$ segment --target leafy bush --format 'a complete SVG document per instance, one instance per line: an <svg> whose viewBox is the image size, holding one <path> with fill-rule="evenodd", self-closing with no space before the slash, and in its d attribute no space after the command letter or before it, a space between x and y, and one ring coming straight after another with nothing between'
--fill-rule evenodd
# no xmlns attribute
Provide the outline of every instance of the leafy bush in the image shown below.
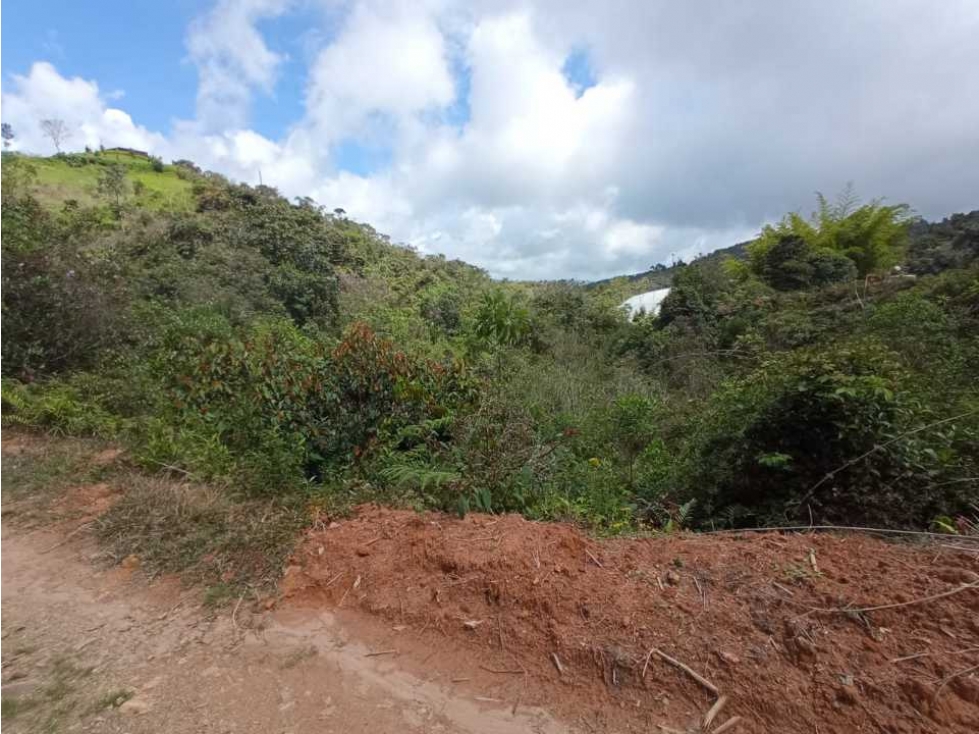
<svg viewBox="0 0 979 734"><path fill-rule="evenodd" d="M780 235L776 242L757 258L759 275L766 283L779 290L793 290L827 285L834 282L849 280L856 276L856 268L851 260L845 255L829 250L815 250L799 235Z"/></svg>
<svg viewBox="0 0 979 734"><path fill-rule="evenodd" d="M521 304L515 295L508 296L498 289L485 295L475 315L475 333L478 338L499 346L516 346L526 343L531 333L531 322L529 310Z"/></svg>
<svg viewBox="0 0 979 734"><path fill-rule="evenodd" d="M3 421L5 426L19 426L48 431L54 434L72 436L93 436L107 438L116 436L123 425L119 418L85 396L73 385L59 382L45 385L41 388L4 379L2 385Z"/></svg>
<svg viewBox="0 0 979 734"><path fill-rule="evenodd" d="M771 271L770 253L774 248L790 249L786 256L773 258L800 267L810 256L804 256L800 259L790 256L802 243L823 258L829 257L823 253L834 253L851 260L859 276L863 277L874 271L897 263L907 244L911 220L907 205L884 205L880 200L861 205L848 188L835 203L831 203L821 194L817 195L819 208L808 220L796 213L789 214L775 226L765 225L760 236L748 249L752 268L761 278ZM835 260L828 259L820 265L827 275L835 279L846 273ZM798 282L801 273L791 273L791 268L777 279L788 284Z"/></svg>
<svg viewBox="0 0 979 734"><path fill-rule="evenodd" d="M73 232L39 209L31 198L15 200L5 199L3 204L4 244L2 252L3 292L3 373L29 379L48 374L91 368L97 363L101 352L125 339L128 295L117 263L97 252L80 250L72 241Z"/></svg>
<svg viewBox="0 0 979 734"><path fill-rule="evenodd" d="M972 460L963 449L975 434L975 421L933 430L921 430L937 419L931 411L899 389L906 377L892 354L869 342L816 352L802 352L779 357L743 379L730 382L710 401L700 425L688 444L680 468L681 500L696 499L703 519L766 523L814 519L818 522L843 522L854 524L911 525L922 518L964 510L961 487L943 482L960 474Z"/></svg>

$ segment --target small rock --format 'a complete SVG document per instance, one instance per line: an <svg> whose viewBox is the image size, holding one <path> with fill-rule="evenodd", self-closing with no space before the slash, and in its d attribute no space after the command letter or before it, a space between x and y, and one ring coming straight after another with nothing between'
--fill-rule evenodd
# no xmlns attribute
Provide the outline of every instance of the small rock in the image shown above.
<svg viewBox="0 0 979 734"><path fill-rule="evenodd" d="M680 575L673 571L669 571L666 575L666 579L667 583L674 586L679 584L681 579Z"/></svg>
<svg viewBox="0 0 979 734"><path fill-rule="evenodd" d="M130 569L134 569L139 567L140 563L139 557L135 554L131 554L122 560L120 565L124 568Z"/></svg>
<svg viewBox="0 0 979 734"><path fill-rule="evenodd" d="M729 652L725 651L719 651L718 655L722 661L726 664L731 666L735 666L740 663L740 659L735 655Z"/></svg>
<svg viewBox="0 0 979 734"><path fill-rule="evenodd" d="M365 546L360 546L355 551L357 555L361 557L365 557L370 555L370 549Z"/></svg>

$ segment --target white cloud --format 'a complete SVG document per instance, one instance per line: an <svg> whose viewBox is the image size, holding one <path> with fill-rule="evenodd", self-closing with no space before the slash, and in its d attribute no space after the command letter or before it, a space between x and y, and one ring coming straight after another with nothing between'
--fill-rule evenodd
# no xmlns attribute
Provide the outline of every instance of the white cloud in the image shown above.
<svg viewBox="0 0 979 734"><path fill-rule="evenodd" d="M355 6L336 40L322 51L312 66L307 94L307 123L314 127L326 144L349 136L363 137L373 115L380 115L398 122L431 108L449 105L455 96L454 83L449 67L445 41L436 24L435 19L422 4L396 3L360 3Z"/></svg>
<svg viewBox="0 0 979 734"><path fill-rule="evenodd" d="M280 140L264 137L246 127L252 92L273 90L284 56L268 46L257 24L288 11L289 0L221 0L188 30L188 54L200 71L197 120L178 124L165 135L148 131L109 103L94 81L63 77L48 63L4 84L3 119L14 124L22 148L50 152L35 123L43 117L60 116L73 126L72 147L101 142L145 148L169 157L184 157L252 184L261 178L291 196L308 195L428 252L442 251L510 277L600 277L644 268L674 256L685 258L748 238L765 220L811 204L813 190L832 192L851 179L864 194L908 202L929 217L979 205L979 89L973 69L979 68L979 6L967 0L926 7L907 0L856 5L837 0L805 5L774 0L704 8L698 4L637 0L600 12L583 0L321 0L333 10L323 28L308 28L296 45L309 60L305 108ZM351 140L390 151L390 165L364 176L337 170L330 151ZM561 70L571 51L585 52L595 80L585 91Z"/></svg>
<svg viewBox="0 0 979 734"><path fill-rule="evenodd" d="M211 11L191 23L186 40L189 57L198 68L197 119L207 133L247 125L252 89L256 87L266 92L271 91L283 56L268 48L256 25L258 21L282 15L292 0L219 0Z"/></svg>
<svg viewBox="0 0 979 734"><path fill-rule="evenodd" d="M69 134L63 146L67 149L96 148L100 145L132 147L149 151L157 150L165 144L164 137L135 124L129 115L121 110L108 107L96 83L79 78L65 78L48 62L38 62L33 64L27 75L12 75L10 84L5 86L2 97L3 120L13 127L16 136L14 146L19 150L50 154L55 152L54 145L42 132L40 122L45 119L62 119L66 124Z"/></svg>

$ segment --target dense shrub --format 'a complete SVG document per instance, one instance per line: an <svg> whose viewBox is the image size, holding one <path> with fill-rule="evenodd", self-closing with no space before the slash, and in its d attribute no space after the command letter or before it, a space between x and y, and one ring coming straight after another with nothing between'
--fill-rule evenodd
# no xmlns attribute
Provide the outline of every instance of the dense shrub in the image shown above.
<svg viewBox="0 0 979 734"><path fill-rule="evenodd" d="M890 266L899 260L908 242L909 231L912 221L906 205L885 205L878 200L861 206L852 191L848 190L833 204L822 195L818 195L818 209L808 220L796 213L789 214L776 225L765 225L760 236L748 249L752 268L761 278L771 271L770 252L777 248L796 250L801 242L824 259L824 253L835 253L852 261L858 275L863 277L876 270ZM825 260L821 265L828 275L836 276L846 274L837 261ZM787 279L787 283L797 283L800 274L787 272L778 280ZM791 257L775 259L792 262L798 267L808 256L799 259Z"/></svg>
<svg viewBox="0 0 979 734"><path fill-rule="evenodd" d="M3 374L29 379L49 374L89 368L96 364L102 351L119 343L125 338L128 294L117 264L97 251L81 249L72 231L38 208L33 198L3 199L4 243L2 253L3 333Z"/></svg>
<svg viewBox="0 0 979 734"><path fill-rule="evenodd" d="M923 429L940 418L913 397L900 391L906 377L892 354L868 342L816 352L802 352L775 359L747 377L727 384L709 403L680 466L681 499L697 499L702 517L741 524L807 520L909 526L923 518L965 511L963 484L946 483L965 472L973 460L966 447L977 438L975 420Z"/></svg>
<svg viewBox="0 0 979 734"><path fill-rule="evenodd" d="M38 197L37 169L22 157L5 157L3 188L3 403L5 425L122 439L142 466L293 503L306 496L380 500L455 511L520 512L532 517L570 519L610 533L630 528L820 520L920 526L964 510L977 473L979 325L979 284L974 265L974 214L911 227L905 207L822 200L812 219L791 215L727 258L710 256L602 284L495 282L478 268L394 244L368 226L304 198L290 203L271 188L239 185L178 160L176 174L192 182L194 209L153 211L107 185L117 157L93 156L102 169L111 205L86 206L87 195L57 203ZM619 305L627 294L671 284L659 315L627 320ZM882 270L900 259L907 243L917 279ZM88 164L67 157L46 165ZM125 170L156 166L141 159Z"/></svg>

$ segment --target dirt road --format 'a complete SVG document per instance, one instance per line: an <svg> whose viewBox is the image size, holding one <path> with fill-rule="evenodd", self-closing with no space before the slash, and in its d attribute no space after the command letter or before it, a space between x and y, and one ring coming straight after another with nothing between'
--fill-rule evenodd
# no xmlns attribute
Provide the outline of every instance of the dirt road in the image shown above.
<svg viewBox="0 0 979 734"><path fill-rule="evenodd" d="M451 680L428 680L400 669L396 657L358 642L331 613L302 610L256 613L250 600L220 614L201 607L199 592L183 591L176 580L166 578L150 586L129 568L98 571L89 560L96 547L80 539L52 548L63 539L49 532L18 533L5 529L2 546L4 724L8 731L161 732L185 733L312 732L559 732L567 730L544 712L460 694Z"/></svg>

